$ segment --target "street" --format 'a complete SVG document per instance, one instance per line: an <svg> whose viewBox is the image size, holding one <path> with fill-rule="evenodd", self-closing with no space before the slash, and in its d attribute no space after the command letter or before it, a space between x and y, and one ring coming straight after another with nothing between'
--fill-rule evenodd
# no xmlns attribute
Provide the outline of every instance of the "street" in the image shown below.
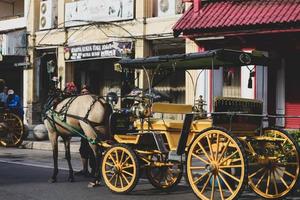
<svg viewBox="0 0 300 200"><path fill-rule="evenodd" d="M75 176L75 182L71 183L67 182L68 171L66 171L67 163L63 158L65 153L59 151L59 166L60 170L58 176L58 182L51 184L47 182L52 172L52 155L51 151L21 149L5 148L0 148L0 190L1 200L57 200L63 199L66 200L81 200L112 199L110 200L119 199L131 200L138 199L147 199L151 200L164 199L180 199L191 200L196 198L189 187L182 181L175 191L168 192L163 192L153 188L145 179L141 178L136 188L128 195L119 195L111 193L104 185L94 188L88 188L87 183L91 179ZM79 171L81 167L79 155L78 153L72 153L72 163L75 171ZM240 199L244 200L249 199L260 199L255 194L245 191ZM300 199L300 195L294 194L294 199Z"/></svg>

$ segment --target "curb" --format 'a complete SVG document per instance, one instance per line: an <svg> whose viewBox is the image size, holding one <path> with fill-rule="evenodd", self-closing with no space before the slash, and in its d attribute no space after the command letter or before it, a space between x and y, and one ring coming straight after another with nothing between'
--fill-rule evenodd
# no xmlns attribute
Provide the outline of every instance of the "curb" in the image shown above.
<svg viewBox="0 0 300 200"><path fill-rule="evenodd" d="M43 150L52 151L52 147L50 141L23 141L23 142L19 147L19 148L24 149L28 149ZM70 152L75 153L79 153L80 141L71 141L70 148ZM58 151L63 152L65 151L64 145L63 143L59 141L58 144Z"/></svg>

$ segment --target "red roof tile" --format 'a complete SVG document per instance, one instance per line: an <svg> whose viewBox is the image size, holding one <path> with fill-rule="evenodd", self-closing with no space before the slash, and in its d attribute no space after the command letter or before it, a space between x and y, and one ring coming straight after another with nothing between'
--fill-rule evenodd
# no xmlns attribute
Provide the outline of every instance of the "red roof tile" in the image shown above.
<svg viewBox="0 0 300 200"><path fill-rule="evenodd" d="M182 31L184 35L207 33L212 34L222 32L258 29L272 29L270 30L279 29L300 28L300 0L209 0L202 3L202 8L200 12L196 13L194 12L192 7L183 15L173 28L175 35L179 35Z"/></svg>

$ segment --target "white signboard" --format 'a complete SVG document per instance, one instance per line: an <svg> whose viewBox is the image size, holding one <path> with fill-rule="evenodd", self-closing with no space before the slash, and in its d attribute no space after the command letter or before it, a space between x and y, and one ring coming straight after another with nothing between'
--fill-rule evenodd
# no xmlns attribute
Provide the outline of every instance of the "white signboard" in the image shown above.
<svg viewBox="0 0 300 200"><path fill-rule="evenodd" d="M89 22L101 22L116 21L129 20L134 18L134 0L100 0L102 1L96 0L82 0L65 4L65 27L80 25L81 24L85 24Z"/></svg>
<svg viewBox="0 0 300 200"><path fill-rule="evenodd" d="M2 54L5 55L18 55L22 56L26 55L26 32L22 30L22 31L9 32L9 33L3 35L2 42ZM1 38L0 40L1 42Z"/></svg>

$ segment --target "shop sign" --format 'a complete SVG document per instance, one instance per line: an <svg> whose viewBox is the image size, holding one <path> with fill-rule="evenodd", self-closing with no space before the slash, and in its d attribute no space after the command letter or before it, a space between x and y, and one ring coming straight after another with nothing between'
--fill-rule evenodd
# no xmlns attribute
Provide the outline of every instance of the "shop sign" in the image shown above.
<svg viewBox="0 0 300 200"><path fill-rule="evenodd" d="M93 59L112 58L120 58L125 56L131 53L132 49L132 42L108 42L110 43L96 44L91 44L78 46L66 47L65 50L65 60L68 61L76 61Z"/></svg>
<svg viewBox="0 0 300 200"><path fill-rule="evenodd" d="M107 22L116 21L129 20L134 18L134 0L100 0L102 1L96 0L80 0L82 1L70 2L65 4L65 26L67 27L85 24L87 24L92 21L93 22Z"/></svg>

